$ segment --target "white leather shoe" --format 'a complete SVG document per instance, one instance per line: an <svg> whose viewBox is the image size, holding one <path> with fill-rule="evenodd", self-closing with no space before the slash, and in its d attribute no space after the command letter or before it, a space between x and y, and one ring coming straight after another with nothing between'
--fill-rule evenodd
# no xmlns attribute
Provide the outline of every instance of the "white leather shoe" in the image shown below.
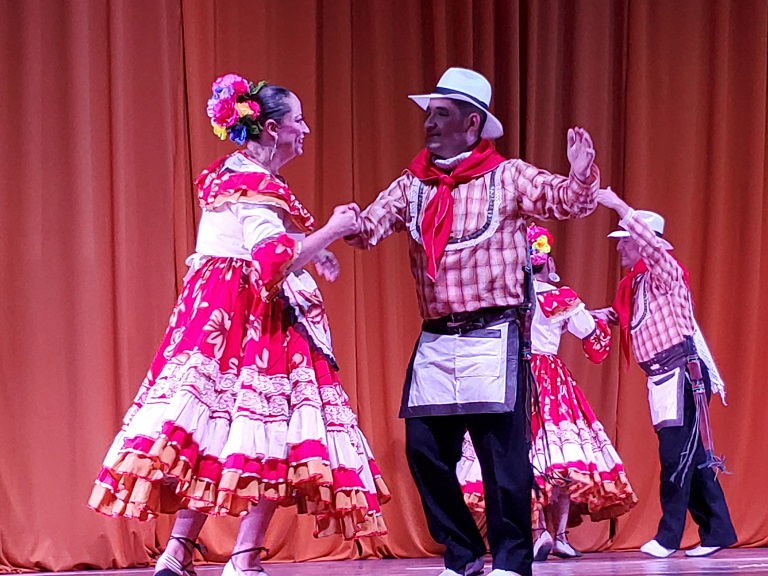
<svg viewBox="0 0 768 576"><path fill-rule="evenodd" d="M483 574L484 570L485 559L481 557L468 564L465 569L465 576L479 576Z"/></svg>
<svg viewBox="0 0 768 576"><path fill-rule="evenodd" d="M263 553L268 553L268 549L262 546L256 546L254 547L232 552L229 560L222 571L221 576L269 576L261 566L260 559ZM251 568L238 568L233 561L234 557L239 555L252 553L257 551L259 555L257 559L258 566Z"/></svg>
<svg viewBox="0 0 768 576"><path fill-rule="evenodd" d="M544 530L534 543L533 550L533 560L536 562L545 561L552 550L554 545L553 540L548 531Z"/></svg>
<svg viewBox="0 0 768 576"><path fill-rule="evenodd" d="M231 558L225 565L221 573L221 576L269 576L265 570L260 567L258 568L242 570L237 568L232 561Z"/></svg>
<svg viewBox="0 0 768 576"><path fill-rule="evenodd" d="M554 546L552 552L553 555L564 559L578 558L582 556L581 552L574 549L567 540L561 539L559 537L554 540Z"/></svg>
<svg viewBox="0 0 768 576"><path fill-rule="evenodd" d="M166 552L163 552L158 558L156 565L156 569L153 576L196 576L193 566L192 561L185 565L182 565L177 559Z"/></svg>
<svg viewBox="0 0 768 576"><path fill-rule="evenodd" d="M438 576L479 576L483 574L484 570L484 558L481 557L468 564L465 569L462 575L450 569L446 569Z"/></svg>
<svg viewBox="0 0 768 576"><path fill-rule="evenodd" d="M640 549L640 551L646 554L653 556L657 558L667 558L677 550L665 548L661 545L654 539L643 545Z"/></svg>
<svg viewBox="0 0 768 576"><path fill-rule="evenodd" d="M195 550L198 550L204 557L207 553L207 549L193 540L186 537L171 535L169 540L179 541L189 556L188 560L184 565L176 558L168 553L167 549L158 558L153 576L197 576L195 570L193 562Z"/></svg>
<svg viewBox="0 0 768 576"><path fill-rule="evenodd" d="M522 576L518 573L513 571L507 570L495 569L490 572L488 576Z"/></svg>
<svg viewBox="0 0 768 576"><path fill-rule="evenodd" d="M700 545L695 548L686 551L685 554L688 557L704 557L709 556L717 552L722 548L718 546L712 547L702 546Z"/></svg>

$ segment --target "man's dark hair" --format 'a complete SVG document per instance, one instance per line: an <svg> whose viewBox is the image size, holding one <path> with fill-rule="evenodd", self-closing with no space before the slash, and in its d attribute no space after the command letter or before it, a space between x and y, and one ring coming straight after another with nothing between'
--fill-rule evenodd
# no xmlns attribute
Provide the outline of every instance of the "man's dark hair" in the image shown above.
<svg viewBox="0 0 768 576"><path fill-rule="evenodd" d="M487 119L487 115L486 111L471 103L460 100L453 100L463 118L468 118L471 114L475 113L480 116L480 121L478 135L478 139L482 133L482 132Z"/></svg>

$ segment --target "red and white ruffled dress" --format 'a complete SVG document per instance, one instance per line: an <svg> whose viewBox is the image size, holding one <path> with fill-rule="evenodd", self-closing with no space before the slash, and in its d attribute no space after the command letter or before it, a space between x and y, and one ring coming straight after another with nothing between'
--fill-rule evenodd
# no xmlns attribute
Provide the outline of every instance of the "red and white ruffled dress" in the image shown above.
<svg viewBox="0 0 768 576"><path fill-rule="evenodd" d="M610 331L604 322L594 320L573 290L567 287L560 288L537 281L535 287L537 302L532 323L532 371L539 390L539 412L534 409L532 420L532 444L531 455L535 480L541 491L534 504L546 505L551 497L553 487L549 480L568 491L571 501L570 525L579 524L582 515L588 515L595 521L621 515L633 507L637 499L628 481L620 458L571 373L557 355L562 334L567 330L582 340L584 352L591 361L598 363L606 358L610 347ZM468 506L476 510L484 510L482 478L471 441L466 435L457 471ZM534 505L534 517L540 506ZM555 479L567 479L564 483Z"/></svg>
<svg viewBox="0 0 768 576"><path fill-rule="evenodd" d="M313 219L284 183L263 170L239 151L212 164L196 181L203 210L196 252L188 261L190 269L161 346L107 456L88 504L101 513L145 520L186 507L209 514L241 516L261 497L294 505L316 516L316 537L339 533L348 538L386 534L380 507L390 496L339 380L326 315L318 287L308 272L288 273L288 267L300 251L303 235L313 229Z"/></svg>

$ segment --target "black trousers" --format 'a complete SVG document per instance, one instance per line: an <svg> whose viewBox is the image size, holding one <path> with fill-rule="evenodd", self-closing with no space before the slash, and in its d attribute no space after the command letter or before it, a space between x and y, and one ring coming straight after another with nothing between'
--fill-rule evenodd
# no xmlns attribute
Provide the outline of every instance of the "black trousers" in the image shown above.
<svg viewBox="0 0 768 576"><path fill-rule="evenodd" d="M469 431L482 471L486 504L487 530L494 568L514 571L524 576L532 576L531 494L533 478L526 432L528 425L524 408L526 396L522 388L522 379L518 376L518 394L514 411L507 413L418 417L406 419L406 452L409 466L421 498L431 536L446 547L444 561L446 567L464 575L465 565L486 554L486 546L466 504L456 474L456 466L460 459L464 431Z"/></svg>
<svg viewBox="0 0 768 576"><path fill-rule="evenodd" d="M660 494L662 513L656 539L662 546L671 549L679 548L685 525L686 511L690 511L692 517L698 526L702 545L726 547L734 544L737 539L723 491L712 469L697 467L706 460L702 442L699 438L692 464L681 481L677 477L674 482L670 479L679 466L681 454L693 431L695 412L695 406L690 380L686 374L684 397L684 421L682 426L663 428L657 432L661 465ZM708 399L711 391L709 375L702 364Z"/></svg>

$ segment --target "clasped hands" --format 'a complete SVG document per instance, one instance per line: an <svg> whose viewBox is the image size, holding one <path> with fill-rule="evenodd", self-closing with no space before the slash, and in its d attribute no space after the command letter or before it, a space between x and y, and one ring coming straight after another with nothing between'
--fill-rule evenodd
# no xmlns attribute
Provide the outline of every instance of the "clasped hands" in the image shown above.
<svg viewBox="0 0 768 576"><path fill-rule="evenodd" d="M325 227L331 234L336 239L354 235L360 233L361 222L360 217L361 211L359 206L355 203L340 205L335 208ZM338 278L340 271L340 267L339 262L335 255L328 249L322 249L313 260L318 275L329 282L333 282Z"/></svg>

